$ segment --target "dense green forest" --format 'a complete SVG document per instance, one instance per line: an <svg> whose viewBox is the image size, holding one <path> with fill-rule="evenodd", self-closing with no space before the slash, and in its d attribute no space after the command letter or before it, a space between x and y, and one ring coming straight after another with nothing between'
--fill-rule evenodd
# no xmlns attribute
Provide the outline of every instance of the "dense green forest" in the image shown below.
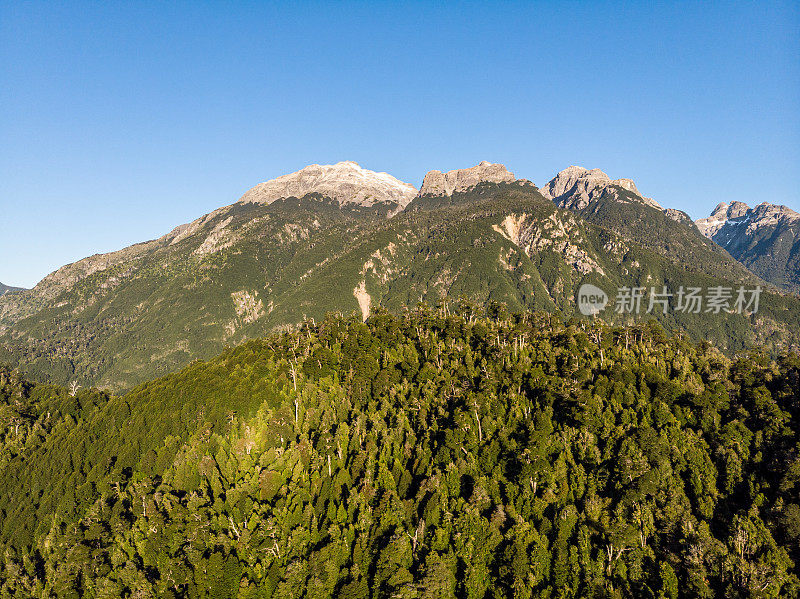
<svg viewBox="0 0 800 599"><path fill-rule="evenodd" d="M29 382L9 368L0 370L0 596L4 597L481 598L582 597L798 597L800 589L800 354L773 359L756 352L730 359L708 343L696 344L650 323L624 329L542 313L511 314L495 303L483 311L465 303L456 311L421 307L394 315L379 309L369 318L334 316L244 344L116 397L91 389L68 389Z"/></svg>

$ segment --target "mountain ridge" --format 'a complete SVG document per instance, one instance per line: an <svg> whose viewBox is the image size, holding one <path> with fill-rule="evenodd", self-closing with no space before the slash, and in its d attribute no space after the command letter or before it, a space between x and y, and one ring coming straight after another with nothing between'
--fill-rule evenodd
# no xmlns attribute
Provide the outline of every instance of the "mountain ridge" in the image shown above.
<svg viewBox="0 0 800 599"><path fill-rule="evenodd" d="M403 209L417 194L417 189L413 186L403 182L384 172L375 172L363 168L353 161L344 161L331 165L323 165L313 164L293 173L287 174L257 185L249 190L238 201L242 203L270 203L276 200L292 197L300 198L311 193L317 193L338 201L341 204L356 204L369 207L378 204L388 204Z"/></svg>
<svg viewBox="0 0 800 599"><path fill-rule="evenodd" d="M761 280L724 250L701 234L687 213L669 208L665 209L654 200L644 197L631 179L612 179L603 171L574 166L561 171L542 188L541 193L560 207L579 215L588 221L612 231L633 242L650 249L675 262L682 264L685 268L714 275L721 275L733 280L757 284Z"/></svg>
<svg viewBox="0 0 800 599"><path fill-rule="evenodd" d="M560 207L575 210L580 210L584 208L594 199L598 197L610 187L619 187L630 192L650 206L657 209L663 209L654 199L644 197L631 179L623 178L613 180L604 172L599 169L587 169L583 167L573 165L561 171L540 190L543 195L557 203Z"/></svg>
<svg viewBox="0 0 800 599"><path fill-rule="evenodd" d="M577 287L586 282L611 291L618 287L758 285L761 281L696 230L643 202L627 188L607 185L583 211L564 210L525 179L517 179L501 165L483 163L450 177L449 184L477 183L462 190L450 189L450 195L420 193L400 210L394 201L361 203L328 197L317 191L298 197L235 202L176 228L160 238L70 264L45 277L36 288L0 298L0 357L43 380L127 389L144 380L176 370L193 359L210 357L232 344L294 326L307 318L321 319L329 312L355 312L364 320L379 306L398 312L421 301L433 305L465 299L481 305L499 301L515 311L540 310L575 316ZM800 304L768 291L757 316L735 314L721 319L685 314L656 315L665 327L712 339L732 353L754 343L777 350L798 343ZM634 321L607 311L608 320L622 324ZM652 221L656 234L640 223Z"/></svg>
<svg viewBox="0 0 800 599"><path fill-rule="evenodd" d="M763 202L752 208L744 202L733 202L729 204L724 202L717 205L710 216L696 221L697 228L707 237L715 242L752 271L766 280L791 292L800 293L800 214L785 206Z"/></svg>
<svg viewBox="0 0 800 599"><path fill-rule="evenodd" d="M23 291L24 289L25 288L10 286L6 285L2 283L0 283L0 296L4 295L7 293L19 291Z"/></svg>
<svg viewBox="0 0 800 599"><path fill-rule="evenodd" d="M430 195L438 195L451 196L456 192L463 192L483 182L504 183L516 181L513 173L502 164L483 161L476 166L464 169L456 169L445 172L434 170L427 172L419 192L419 196Z"/></svg>

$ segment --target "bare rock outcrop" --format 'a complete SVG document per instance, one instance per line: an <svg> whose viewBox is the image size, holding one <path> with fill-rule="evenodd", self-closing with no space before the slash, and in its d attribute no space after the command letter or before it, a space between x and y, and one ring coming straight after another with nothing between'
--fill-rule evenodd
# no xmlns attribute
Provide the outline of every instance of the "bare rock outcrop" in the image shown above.
<svg viewBox="0 0 800 599"><path fill-rule="evenodd" d="M664 209L664 214L673 220L677 222L691 226L693 222L690 216L685 212L681 210L670 208Z"/></svg>
<svg viewBox="0 0 800 599"><path fill-rule="evenodd" d="M505 166L501 164L484 161L471 168L451 170L445 173L437 170L430 171L425 175L419 195L439 195L450 196L454 193L464 191L483 182L512 182L516 180L513 173L507 170Z"/></svg>
<svg viewBox="0 0 800 599"><path fill-rule="evenodd" d="M622 178L613 180L604 172L599 169L588 169L573 165L559 172L553 179L540 189L541 194L554 201L559 207L574 210L582 210L594 199L602 194L610 187L619 187L632 193L644 203L654 208L661 210L661 206L651 198L644 197L631 179Z"/></svg>
<svg viewBox="0 0 800 599"><path fill-rule="evenodd" d="M239 201L243 203L261 203L268 204L282 198L296 197L300 198L310 193L317 193L335 200L341 205L352 204L371 206L378 204L393 204L402 209L417 195L417 190L411 185L403 182L384 172L374 172L363 168L351 160L331 165L310 165L296 172L257 185L245 193Z"/></svg>
<svg viewBox="0 0 800 599"><path fill-rule="evenodd" d="M707 237L711 238L724 226L730 221L735 222L746 216L751 209L748 205L742 202L735 201L731 203L719 203L712 212L710 216L696 221L697 228Z"/></svg>
<svg viewBox="0 0 800 599"><path fill-rule="evenodd" d="M800 214L786 206L771 204L763 201L762 203L753 208L751 213L753 222L760 226L775 225L781 223L795 223L800 220Z"/></svg>
<svg viewBox="0 0 800 599"><path fill-rule="evenodd" d="M766 281L793 292L800 292L800 214L785 206L764 202L752 208L743 202L719 203L710 216L695 222L701 233L723 248L733 257Z"/></svg>
<svg viewBox="0 0 800 599"><path fill-rule="evenodd" d="M742 202L736 201L729 203L719 203L710 216L696 221L697 228L706 236L718 242L721 233L725 234L727 246L727 238L735 237L734 233L751 235L760 229L782 225L796 226L800 220L800 214L785 206L763 202L753 208Z"/></svg>

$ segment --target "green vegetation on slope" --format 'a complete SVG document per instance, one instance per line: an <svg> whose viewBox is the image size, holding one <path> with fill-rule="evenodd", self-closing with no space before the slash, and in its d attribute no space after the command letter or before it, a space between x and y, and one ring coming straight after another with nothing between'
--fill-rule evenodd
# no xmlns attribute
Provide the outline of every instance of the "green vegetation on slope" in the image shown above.
<svg viewBox="0 0 800 599"><path fill-rule="evenodd" d="M655 225L633 240L557 207L528 183L484 184L450 197L419 197L403 212L389 219L378 210L343 208L316 194L266 205L236 204L212 213L180 232L121 252L125 258L52 292L59 276L50 277L52 298L42 299L35 290L22 293L32 313L0 332L0 360L11 363L36 380L93 385L118 392L179 369L195 358L207 359L236 344L333 311L346 314L363 309L364 302L398 312L421 301L431 304L463 298L482 305L499 300L515 310L546 310L569 318L575 314L575 294L582 283L594 283L612 295L621 286L667 287L674 292L683 287L737 286L746 270L703 237L654 210ZM765 292L757 315L653 314L669 330L683 330L696 340L708 339L729 354L757 345L777 354L800 343L800 298ZM608 216L628 230L651 217L620 204L622 212ZM72 265L62 277L71 280L80 269L98 265ZM12 302L0 297L0 321ZM663 221L673 227L664 233L656 226ZM646 239L656 240L665 247L647 245ZM609 319L620 325L623 320L610 314Z"/></svg>
<svg viewBox="0 0 800 599"><path fill-rule="evenodd" d="M640 246L651 250L665 257L689 271L717 277L736 282L755 283L757 279L741 264L732 257L722 248L705 238L686 214L674 211L675 219L658 209L646 204L634 193L619 186L610 186L599 196L575 213L590 222L611 231Z"/></svg>
<svg viewBox="0 0 800 599"><path fill-rule="evenodd" d="M657 324L622 329L531 313L513 315L492 303L487 317L468 304L453 312L422 308L395 316L380 310L369 319L334 317L244 345L118 397L30 384L8 370L2 374L2 562L0 595L21 597L463 597L467 598L797 596L800 550L800 356L793 354L774 361L757 354L731 360L709 345L668 337Z"/></svg>

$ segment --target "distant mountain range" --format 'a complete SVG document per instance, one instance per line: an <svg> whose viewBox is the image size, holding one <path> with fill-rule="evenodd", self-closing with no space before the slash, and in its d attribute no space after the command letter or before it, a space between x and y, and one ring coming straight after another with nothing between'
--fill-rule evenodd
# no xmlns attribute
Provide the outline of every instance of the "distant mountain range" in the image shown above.
<svg viewBox="0 0 800 599"><path fill-rule="evenodd" d="M697 221L698 229L756 274L766 280L780 287L800 293L800 214L784 206L762 203L753 208L741 202L734 202L730 204L722 203L717 206L709 217Z"/></svg>
<svg viewBox="0 0 800 599"><path fill-rule="evenodd" d="M678 262L686 269L724 277L734 280L745 280L752 278L751 273L722 249L705 238L685 212L673 209L664 209L655 200L642 196L631 179L612 180L599 169L588 170L577 166L572 166L557 174L541 191L544 196L554 201L559 207L570 210L590 222L610 230L642 246Z"/></svg>
<svg viewBox="0 0 800 599"><path fill-rule="evenodd" d="M612 304L601 317L619 325L654 318L668 329L684 331L695 339L708 339L731 353L755 345L777 352L800 342L800 299L764 283L785 284L765 271L754 273L705 236L684 212L668 209L641 195L632 180L610 178L600 171L569 167L540 190L532 182L517 178L502 165L484 162L472 168L426 174L420 190L387 174L369 171L350 161L330 166L314 165L254 187L234 203L174 229L163 237L67 265L44 278L35 288L0 297L0 358L38 378L123 389L176 369L194 359L216 356L224 347L333 312L357 312L366 318L380 307L399 312L422 301L431 304L465 301L480 305L503 305L512 310L540 309L582 319L575 297L581 285L589 283L607 292ZM616 314L613 308L614 296L620 287L677 290L692 287L751 287L766 286L758 312L738 314L689 313Z"/></svg>
<svg viewBox="0 0 800 599"><path fill-rule="evenodd" d="M7 293L15 291L21 291L22 289L23 288L9 286L2 283L0 283L0 296L4 295Z"/></svg>

